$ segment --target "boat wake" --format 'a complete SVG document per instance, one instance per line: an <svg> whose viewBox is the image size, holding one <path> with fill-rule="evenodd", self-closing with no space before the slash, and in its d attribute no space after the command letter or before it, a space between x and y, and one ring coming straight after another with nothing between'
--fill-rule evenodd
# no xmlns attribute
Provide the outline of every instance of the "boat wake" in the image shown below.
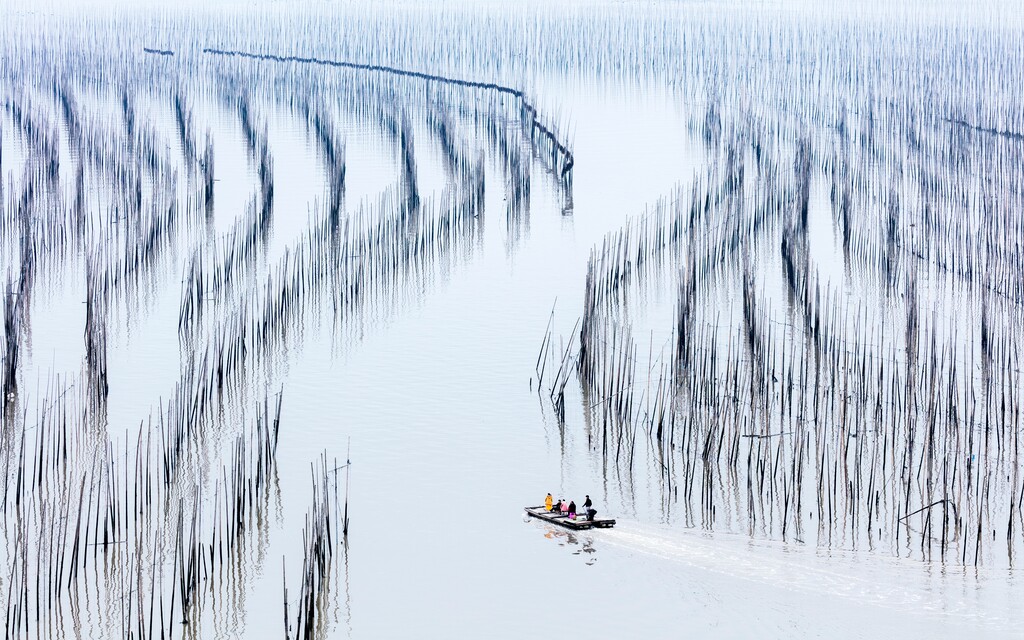
<svg viewBox="0 0 1024 640"><path fill-rule="evenodd" d="M616 529L594 533L594 545L603 550L610 547L674 563L677 567L723 577L729 583L745 581L749 591L780 590L823 597L832 602L858 609L866 605L906 614L941 618L947 623L1007 632L1019 629L1023 620L1016 605L1024 595L1024 583L1010 570L954 567L857 551L817 549L800 544L755 540L736 535L700 532L620 520Z"/></svg>

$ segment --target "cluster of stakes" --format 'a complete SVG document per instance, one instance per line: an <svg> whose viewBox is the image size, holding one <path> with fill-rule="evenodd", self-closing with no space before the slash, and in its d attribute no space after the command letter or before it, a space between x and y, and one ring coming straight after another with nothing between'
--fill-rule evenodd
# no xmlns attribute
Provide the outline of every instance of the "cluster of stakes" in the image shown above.
<svg viewBox="0 0 1024 640"><path fill-rule="evenodd" d="M704 169L591 250L581 318L560 344L550 322L538 355L537 372L559 423L584 422L588 446L605 460L604 472L632 478L639 466L659 480L662 513L689 526L802 542L827 548L860 548L956 564L1015 565L1024 538L1024 468L1021 412L1024 395L1019 358L1024 314L1024 132L1020 99L974 71L983 67L1010 84L1020 79L1021 50L1000 27L981 25L883 25L867 20L833 24L802 20L762 27L723 20L721 28L738 52L677 73L678 88L699 99L690 112L689 131L707 155Z"/></svg>
<svg viewBox="0 0 1024 640"><path fill-rule="evenodd" d="M570 203L572 152L521 91L497 84L312 58L202 49L209 34L181 17L163 30L131 18L96 19L93 39L78 39L74 21L28 22L5 28L0 64L0 190L0 252L4 271L3 408L0 446L3 553L0 580L7 638L81 637L174 638L236 632L255 579L279 566L266 560L269 549L296 548L282 559L284 635L290 639L323 637L330 632L341 564L332 559L340 549L348 556L348 462L324 453L312 463L310 505L301 531L283 523L278 445L295 431L281 421L287 352L300 347L311 325L357 341L361 322L378 321L472 253L483 230L485 168L503 177L508 237L514 242L528 223L531 166L543 166L553 191ZM177 369L178 380L141 415L131 416L115 377L124 364L125 329L144 333L140 326L172 305L176 322L160 367ZM291 185L276 181L271 119L284 117L307 134L322 170L304 226L289 237L295 221L295 204L281 199ZM345 130L370 131L395 158L399 175L382 192L347 201ZM41 320L71 297L76 307L60 320L83 329L66 342L82 357L70 370L50 368L31 351ZM224 128L240 132L251 190L241 205L223 187ZM440 151L445 183L440 191L420 185L415 142ZM179 37L182 50L123 43L125 28L139 38ZM257 624L283 618L259 612ZM230 34L234 21L218 27Z"/></svg>

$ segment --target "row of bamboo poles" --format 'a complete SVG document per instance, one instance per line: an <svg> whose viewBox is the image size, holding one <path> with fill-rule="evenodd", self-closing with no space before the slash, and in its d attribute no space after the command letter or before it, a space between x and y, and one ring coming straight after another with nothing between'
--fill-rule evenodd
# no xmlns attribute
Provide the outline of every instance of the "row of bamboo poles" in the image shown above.
<svg viewBox="0 0 1024 640"><path fill-rule="evenodd" d="M1018 361L1021 309L1022 150L1012 137L921 121L895 103L888 112L824 122L713 100L691 119L691 135L705 144L706 170L591 250L581 317L560 350L549 322L536 369L560 422L567 420L566 396L577 397L588 445L624 477L634 473L637 451L645 451L661 479L664 513L689 526L797 540L826 547L864 548L959 564L1015 564L1024 536L1024 484L1020 436L1021 381ZM644 312L653 291L675 296L675 304ZM578 380L578 395L565 385L569 376ZM651 347L636 338L652 330Z"/></svg>
<svg viewBox="0 0 1024 640"><path fill-rule="evenodd" d="M313 329L359 335L362 323L380 320L474 252L483 230L485 174L494 165L510 198L507 214L510 240L527 223L531 163L550 156L552 185L567 189L571 151L516 97L469 87L422 87L413 79L373 78L351 71L210 57L200 69L165 52L140 61L103 49L75 49L51 32L36 34L51 47L37 56L7 40L0 78L6 92L0 115L0 136L13 136L24 157L0 157L0 254L4 258L3 415L0 444L5 572L0 577L7 637L201 637L236 624L240 615L265 616L246 604L246 593L266 567L275 528L299 538L281 518L282 478L277 444L300 434L281 425L283 368ZM297 584L285 578L284 631L286 637L323 638L331 629L329 610L344 565L333 561L340 547L347 555L349 462L328 464L327 452L312 465L311 500L299 547L285 552L284 569L302 555ZM180 292L176 310L178 380L136 424L125 424L114 379L126 330L150 315L161 291ZM294 215L295 203L282 201L269 121L281 113L306 128L323 171L324 193L310 206L305 229L277 250L280 215ZM67 374L48 372L31 358L34 311L59 282L83 293L82 368ZM346 130L351 123L377 133L400 169L392 187L357 202L346 199ZM226 211L216 164L220 135L211 125L211 108L239 129L252 179L250 198L240 212ZM447 183L439 194L420 186L418 158L424 145L440 150ZM225 214L235 219L223 233L216 223ZM43 385L25 385L37 370Z"/></svg>

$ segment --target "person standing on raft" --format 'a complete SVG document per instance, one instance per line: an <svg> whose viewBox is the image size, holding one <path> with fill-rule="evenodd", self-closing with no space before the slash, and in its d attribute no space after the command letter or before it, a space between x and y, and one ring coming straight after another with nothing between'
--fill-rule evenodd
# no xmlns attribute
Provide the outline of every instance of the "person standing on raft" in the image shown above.
<svg viewBox="0 0 1024 640"><path fill-rule="evenodd" d="M551 493L547 493L545 500L544 507L545 505L545 510L549 512L552 511L553 505L553 498Z"/></svg>

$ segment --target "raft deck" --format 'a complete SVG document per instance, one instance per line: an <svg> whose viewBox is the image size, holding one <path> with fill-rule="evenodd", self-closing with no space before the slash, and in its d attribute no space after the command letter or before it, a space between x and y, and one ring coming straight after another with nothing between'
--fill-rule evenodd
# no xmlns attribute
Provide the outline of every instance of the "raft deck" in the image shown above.
<svg viewBox="0 0 1024 640"><path fill-rule="evenodd" d="M546 510L544 506L524 507L527 514L532 517L574 530L585 530L593 528L609 528L615 526L616 519L598 517L591 521L586 519L577 514L577 519L571 519L567 516L560 513L550 512Z"/></svg>

